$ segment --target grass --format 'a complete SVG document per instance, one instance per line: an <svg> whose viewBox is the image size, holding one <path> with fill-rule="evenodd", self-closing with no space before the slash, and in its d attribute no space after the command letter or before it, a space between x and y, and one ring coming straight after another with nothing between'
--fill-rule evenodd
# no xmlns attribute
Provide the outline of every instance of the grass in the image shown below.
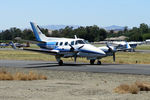
<svg viewBox="0 0 150 100"><path fill-rule="evenodd" d="M31 52L20 50L0 50L0 59L3 60L3 59L8 60L30 60L47 61L56 61L55 57L51 55L37 53L35 52ZM115 63L122 64L150 64L150 55L149 53L133 52L117 52L116 55L116 61ZM111 57L107 57L102 59L102 63L114 63L112 56ZM149 49L150 51L150 45L141 45L136 47L138 48L136 49L143 49L141 50L147 49L147 50ZM81 62L88 63L90 62L84 58L77 58L77 62ZM62 60L65 62L71 62L69 61L73 62L74 61L73 58L63 58ZM37 48L35 49L40 48L37 45L33 44L32 43L30 48ZM96 44L96 46L101 46L98 44Z"/></svg>
<svg viewBox="0 0 150 100"><path fill-rule="evenodd" d="M136 48L136 49L141 50L150 50L150 45L138 45Z"/></svg>
<svg viewBox="0 0 150 100"><path fill-rule="evenodd" d="M43 54L39 53L31 52L20 50L1 50L0 53L0 59L3 60L29 60L46 61L56 61L55 57L51 55ZM132 52L117 52L116 55L116 61L115 63L123 64L150 64L150 54L148 53ZM102 63L114 63L113 61L112 56L111 57L107 57L102 59ZM90 62L84 58L77 58L77 62L81 62L88 63ZM69 61L73 62L74 60L70 58L63 58L64 62L71 62Z"/></svg>
<svg viewBox="0 0 150 100"><path fill-rule="evenodd" d="M30 48L38 48L36 49L41 48L39 47L35 44L30 44Z"/></svg>
<svg viewBox="0 0 150 100"><path fill-rule="evenodd" d="M14 74L12 74L4 70L0 70L0 80L21 80L25 81L30 80L47 80L47 77L43 75L39 74L36 73L31 71L27 73L18 72Z"/></svg>
<svg viewBox="0 0 150 100"><path fill-rule="evenodd" d="M116 91L114 92L121 94L129 93L136 94L139 92L139 88L135 85L122 84L113 90Z"/></svg>
<svg viewBox="0 0 150 100"><path fill-rule="evenodd" d="M133 52L117 52L116 55L116 63L123 64L150 64L150 54L148 53ZM113 63L112 58L113 57L107 57L101 60L104 62L109 63Z"/></svg>
<svg viewBox="0 0 150 100"><path fill-rule="evenodd" d="M139 91L150 91L150 82L142 82L139 81L135 82L136 83L130 85L126 84L122 84L114 89L115 92L121 94L130 93L134 94L138 94Z"/></svg>

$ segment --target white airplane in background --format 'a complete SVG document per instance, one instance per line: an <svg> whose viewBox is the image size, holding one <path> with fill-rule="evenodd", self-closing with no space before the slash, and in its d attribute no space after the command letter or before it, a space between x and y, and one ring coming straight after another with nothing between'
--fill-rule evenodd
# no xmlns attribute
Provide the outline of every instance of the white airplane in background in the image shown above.
<svg viewBox="0 0 150 100"><path fill-rule="evenodd" d="M145 43L150 43L150 39L146 39L148 40L145 40Z"/></svg>
<svg viewBox="0 0 150 100"><path fill-rule="evenodd" d="M117 51L133 51L134 52L137 45L140 45L144 43L142 42L133 42L119 41L115 41L111 43L117 45L115 46Z"/></svg>
<svg viewBox="0 0 150 100"><path fill-rule="evenodd" d="M42 49L29 49L23 48L23 50L44 53L52 55L54 55L59 65L63 65L63 61L61 59L62 57L66 58L70 57L74 57L74 61L76 62L77 57L86 57L88 61L89 60L90 60L90 64L94 65L95 60L97 60L97 64L101 65L99 64L101 64L100 58L101 59L108 56L113 56L113 60L115 61L115 54L116 50L115 47L109 46L107 43L107 46L101 47L96 47L90 44L86 41L83 39L75 37L74 39L68 38L62 38L50 37L46 37L41 31L38 25L32 22L30 22L32 29L37 41L38 41L38 43L37 45Z"/></svg>

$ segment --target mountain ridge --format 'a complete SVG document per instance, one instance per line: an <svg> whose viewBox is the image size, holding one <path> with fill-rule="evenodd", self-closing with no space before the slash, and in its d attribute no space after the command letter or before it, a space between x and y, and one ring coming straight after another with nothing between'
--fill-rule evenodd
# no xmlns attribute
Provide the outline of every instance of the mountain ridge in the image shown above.
<svg viewBox="0 0 150 100"><path fill-rule="evenodd" d="M39 27L45 28L51 30L55 30L64 29L66 26L73 27L73 29L75 29L81 26L78 25L44 25ZM108 31L112 30L116 31L120 31L124 30L125 27L116 25L110 25L112 26L102 27L103 28Z"/></svg>

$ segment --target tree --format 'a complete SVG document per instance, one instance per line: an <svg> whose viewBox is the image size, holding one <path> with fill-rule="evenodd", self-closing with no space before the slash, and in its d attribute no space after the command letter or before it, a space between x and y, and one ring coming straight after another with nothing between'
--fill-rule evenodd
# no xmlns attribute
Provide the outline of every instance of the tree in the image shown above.
<svg viewBox="0 0 150 100"><path fill-rule="evenodd" d="M35 36L34 36L32 31L30 29L27 29L23 30L23 32L21 38L27 40L35 40Z"/></svg>
<svg viewBox="0 0 150 100"><path fill-rule="evenodd" d="M141 24L140 25L140 30L142 34L147 33L148 33L148 25L143 23Z"/></svg>
<svg viewBox="0 0 150 100"><path fill-rule="evenodd" d="M125 26L123 32L126 33L128 32L128 28L129 27Z"/></svg>

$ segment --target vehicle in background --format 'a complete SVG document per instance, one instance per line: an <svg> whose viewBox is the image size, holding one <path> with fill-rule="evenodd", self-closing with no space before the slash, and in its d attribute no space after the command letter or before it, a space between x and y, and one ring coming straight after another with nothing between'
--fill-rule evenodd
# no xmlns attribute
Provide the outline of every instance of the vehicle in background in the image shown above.
<svg viewBox="0 0 150 100"><path fill-rule="evenodd" d="M19 48L26 47L30 47L30 43L29 42L25 43L27 44L15 43L15 46Z"/></svg>

